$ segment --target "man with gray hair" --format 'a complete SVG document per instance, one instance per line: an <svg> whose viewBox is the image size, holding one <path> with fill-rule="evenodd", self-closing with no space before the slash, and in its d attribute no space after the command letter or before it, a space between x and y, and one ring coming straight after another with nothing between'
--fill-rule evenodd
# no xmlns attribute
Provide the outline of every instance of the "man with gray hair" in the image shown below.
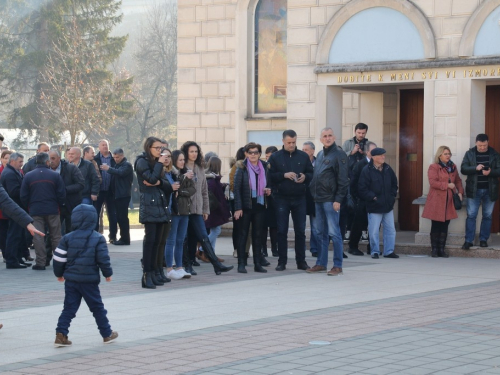
<svg viewBox="0 0 500 375"><path fill-rule="evenodd" d="M82 156L82 150L78 147L71 147L66 154L68 162L76 166L80 171L84 179L85 187L81 194L82 194L82 203L90 205L93 205L93 202L97 200L98 195L100 187L100 181L97 174L96 170L91 162L83 159Z"/></svg>
<svg viewBox="0 0 500 375"><path fill-rule="evenodd" d="M317 161L312 180L310 184L310 190L315 202L316 218L317 222L316 229L318 244L318 258L315 266L307 271L309 273L315 273L326 272L328 261L328 250L330 239L333 243L334 253L334 260L332 269L326 275L333 276L343 275L342 265L343 261L343 246L339 222L341 205L347 193L349 183L347 155L341 148L336 145L333 129L329 128L324 128L320 134L320 142L324 145L323 150L318 153Z"/></svg>
<svg viewBox="0 0 500 375"><path fill-rule="evenodd" d="M29 212L34 220L34 225L37 230L45 232L46 226L49 230L50 236L50 247L46 251L45 242L39 235L34 237L34 244L36 255L36 264L31 268L34 270L44 270L50 261L47 257L55 250L61 238L61 223L59 213L63 210L66 196L66 191L63 180L59 174L49 169L49 155L46 153L39 153L36 157L36 168L25 176L21 189L21 200L26 207L29 207Z"/></svg>
<svg viewBox="0 0 500 375"><path fill-rule="evenodd" d="M37 146L37 150L35 155L29 158L26 164L25 163L22 169L23 169L24 175L36 168L36 155L43 152L44 153L48 153L50 149L50 145L48 143L44 142L40 142Z"/></svg>
<svg viewBox="0 0 500 375"><path fill-rule="evenodd" d="M100 168L113 176L112 194L114 198L114 204L116 211L117 221L120 228L120 239L112 243L115 245L130 245L130 229L128 215L128 207L131 197L131 189L133 181L133 168L130 162L125 158L123 149L117 148L112 152L115 164L112 168L110 165L101 165Z"/></svg>
<svg viewBox="0 0 500 375"><path fill-rule="evenodd" d="M313 257L317 257L318 253L317 244L315 224L315 204L311 194L309 185L306 190L306 213L309 217L310 225L310 252ZM315 151L315 145L312 141L307 141L303 143L302 150L308 155L313 166L315 166L316 158L314 155Z"/></svg>

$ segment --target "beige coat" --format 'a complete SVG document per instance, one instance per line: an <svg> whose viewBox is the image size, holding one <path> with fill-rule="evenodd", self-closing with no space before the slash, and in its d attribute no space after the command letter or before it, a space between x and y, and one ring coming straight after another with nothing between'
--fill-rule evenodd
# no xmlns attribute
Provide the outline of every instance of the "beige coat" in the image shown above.
<svg viewBox="0 0 500 375"><path fill-rule="evenodd" d="M196 193L191 196L191 205L190 210L191 214L203 215L204 214L210 214L208 192L208 187L205 175L204 169L195 164L193 170L195 174L194 178L195 182Z"/></svg>

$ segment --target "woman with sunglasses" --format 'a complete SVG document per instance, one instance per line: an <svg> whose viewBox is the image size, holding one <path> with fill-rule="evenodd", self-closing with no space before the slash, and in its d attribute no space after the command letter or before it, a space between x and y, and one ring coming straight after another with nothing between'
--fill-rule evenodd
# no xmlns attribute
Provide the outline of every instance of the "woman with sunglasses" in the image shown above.
<svg viewBox="0 0 500 375"><path fill-rule="evenodd" d="M155 289L157 285L163 285L163 281L157 279L156 272L158 267L157 262L159 247L165 227L165 223L170 221L169 205L171 193L174 191L174 186L171 185L165 177L164 164L167 159L167 153L162 153L164 146L159 138L153 137L148 137L144 143L144 152L138 156L134 164L140 191L140 201L139 222L144 224L145 232L143 243L143 267L142 288Z"/></svg>
<svg viewBox="0 0 500 375"><path fill-rule="evenodd" d="M183 152L179 150L175 150L172 154L172 176L175 182L173 183L179 185L177 192L173 195L172 204L172 220L170 232L168 236L165 248L165 256L167 271L167 277L176 280L184 278L190 278L191 274L185 271L183 267L183 245L187 231L191 202L191 197L196 192L193 178L195 174L191 171L188 172L185 166L185 156ZM172 268L175 260L176 269Z"/></svg>
<svg viewBox="0 0 500 375"><path fill-rule="evenodd" d="M196 191L191 197L191 202L188 229L187 242L187 254L185 254L185 262L186 272L196 275L192 267L196 252L197 242L200 242L204 253L213 266L217 276L224 272L231 270L234 266L224 266L218 259L211 244L206 230L205 223L210 213L209 208L208 188L203 165L203 157L200 146L196 142L188 141L183 144L181 151L186 155L187 159L186 166L188 170L193 172Z"/></svg>
<svg viewBox="0 0 500 375"><path fill-rule="evenodd" d="M449 147L445 146L440 146L437 150L434 160L434 163L429 166L428 172L428 176L430 187L425 206L421 217L432 220L430 237L431 239L431 253L432 257L441 257L448 258L445 248L450 220L457 218L458 216L453 203L453 193L457 190L461 201L464 192L461 179L458 173L456 166L451 160L452 154Z"/></svg>
<svg viewBox="0 0 500 375"><path fill-rule="evenodd" d="M260 160L261 150L261 145L252 142L245 145L245 160L237 162L237 168L234 180L234 207L235 205L234 219L241 222L238 225L240 232L238 247L238 273L247 273L245 266L245 245L247 240L250 224L252 227L252 243L254 266L254 271L264 273L268 271L262 267L262 234L265 223L266 203L266 196L270 195L271 190L265 187L267 183L266 174L266 163Z"/></svg>

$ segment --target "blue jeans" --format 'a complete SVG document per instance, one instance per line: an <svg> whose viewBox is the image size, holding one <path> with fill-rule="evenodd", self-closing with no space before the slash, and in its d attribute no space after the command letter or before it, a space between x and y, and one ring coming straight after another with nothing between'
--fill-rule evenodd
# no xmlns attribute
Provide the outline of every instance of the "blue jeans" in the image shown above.
<svg viewBox="0 0 500 375"><path fill-rule="evenodd" d="M288 240L289 218L291 212L293 222L295 235L295 258L297 263L305 261L305 237L306 215L306 199L305 195L301 197L287 197L275 196L274 199L277 221L278 252L279 256L278 260L278 264L287 264Z"/></svg>
<svg viewBox="0 0 500 375"><path fill-rule="evenodd" d="M472 243L474 242L476 227L476 218L481 204L482 202L482 217L479 237L480 241L487 241L490 237L492 221L492 214L494 207L495 201L490 201L488 189L479 189L476 192L475 198L467 198L467 209L466 230L465 241Z"/></svg>
<svg viewBox="0 0 500 375"><path fill-rule="evenodd" d="M316 232L315 225L316 227L316 216L314 215L309 215L310 227L310 250L311 254L317 254L318 252L318 248Z"/></svg>
<svg viewBox="0 0 500 375"><path fill-rule="evenodd" d="M368 213L368 226L369 236L370 242L371 254L380 254L379 242L379 237L380 225L383 224L384 257L394 252L396 233L394 222L394 218L393 209L390 212L382 214L383 213Z"/></svg>
<svg viewBox="0 0 500 375"><path fill-rule="evenodd" d="M185 215L180 216L178 215L172 215L171 228L167 240L165 248L165 257L167 268L171 268L173 265L173 261L175 257L175 267L182 267L183 249L183 244L186 236L189 219L189 216Z"/></svg>
<svg viewBox="0 0 500 375"><path fill-rule="evenodd" d="M109 337L112 331L107 316L107 312L104 308L101 297L98 284L93 284L81 283L65 280L65 292L64 307L57 324L56 333L61 333L68 337L69 328L72 320L76 315L81 303L82 296L93 315L96 321L100 333L103 338Z"/></svg>
<svg viewBox="0 0 500 375"><path fill-rule="evenodd" d="M192 261L195 260L195 256L197 248L197 242L201 243L204 239L208 239L207 231L205 226L205 222L202 215L194 214L190 214L189 217L188 232L187 239L188 247L188 251L187 258Z"/></svg>
<svg viewBox="0 0 500 375"><path fill-rule="evenodd" d="M343 260L343 243L339 224L340 212L335 211L333 208L333 202L323 202L319 203L315 203L316 217L316 225L315 225L318 254L316 265L327 267L328 263L328 248L331 239L333 247L334 252L333 257L333 266L336 267L342 268Z"/></svg>
<svg viewBox="0 0 500 375"><path fill-rule="evenodd" d="M216 241L218 236L220 235L222 226L218 226L216 227L210 228L210 232L208 235L209 240L213 248L215 249Z"/></svg>

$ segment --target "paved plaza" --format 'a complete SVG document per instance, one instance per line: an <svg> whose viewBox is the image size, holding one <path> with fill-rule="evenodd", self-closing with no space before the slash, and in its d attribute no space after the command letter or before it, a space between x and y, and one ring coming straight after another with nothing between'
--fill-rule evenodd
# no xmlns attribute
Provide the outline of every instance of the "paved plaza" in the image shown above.
<svg viewBox="0 0 500 375"><path fill-rule="evenodd" d="M109 246L114 272L112 283L101 282L101 290L112 328L121 334L115 343L103 345L93 318L83 303L68 335L74 346L54 349L55 327L62 308L63 285L57 282L50 267L45 271L0 269L0 321L5 326L0 332L0 372L14 374L85 374L102 373L137 374L393 374L500 374L500 260L467 258L436 259L403 255L398 259L373 260L367 256L359 257L350 256L344 263L344 276L328 277L324 274L310 275L296 269L293 252L289 253L288 269L284 272L274 271L278 259L269 256L271 264L267 274L257 274L250 265L247 274L238 274L235 270L217 277L208 263L195 268L199 275L188 280L173 281L155 290L143 290L140 284L141 230L133 230L133 244L129 247ZM225 259L225 264L235 264L230 238L219 238L216 251ZM312 345L314 341L324 341L327 345ZM314 258L308 258L309 266L314 264Z"/></svg>

